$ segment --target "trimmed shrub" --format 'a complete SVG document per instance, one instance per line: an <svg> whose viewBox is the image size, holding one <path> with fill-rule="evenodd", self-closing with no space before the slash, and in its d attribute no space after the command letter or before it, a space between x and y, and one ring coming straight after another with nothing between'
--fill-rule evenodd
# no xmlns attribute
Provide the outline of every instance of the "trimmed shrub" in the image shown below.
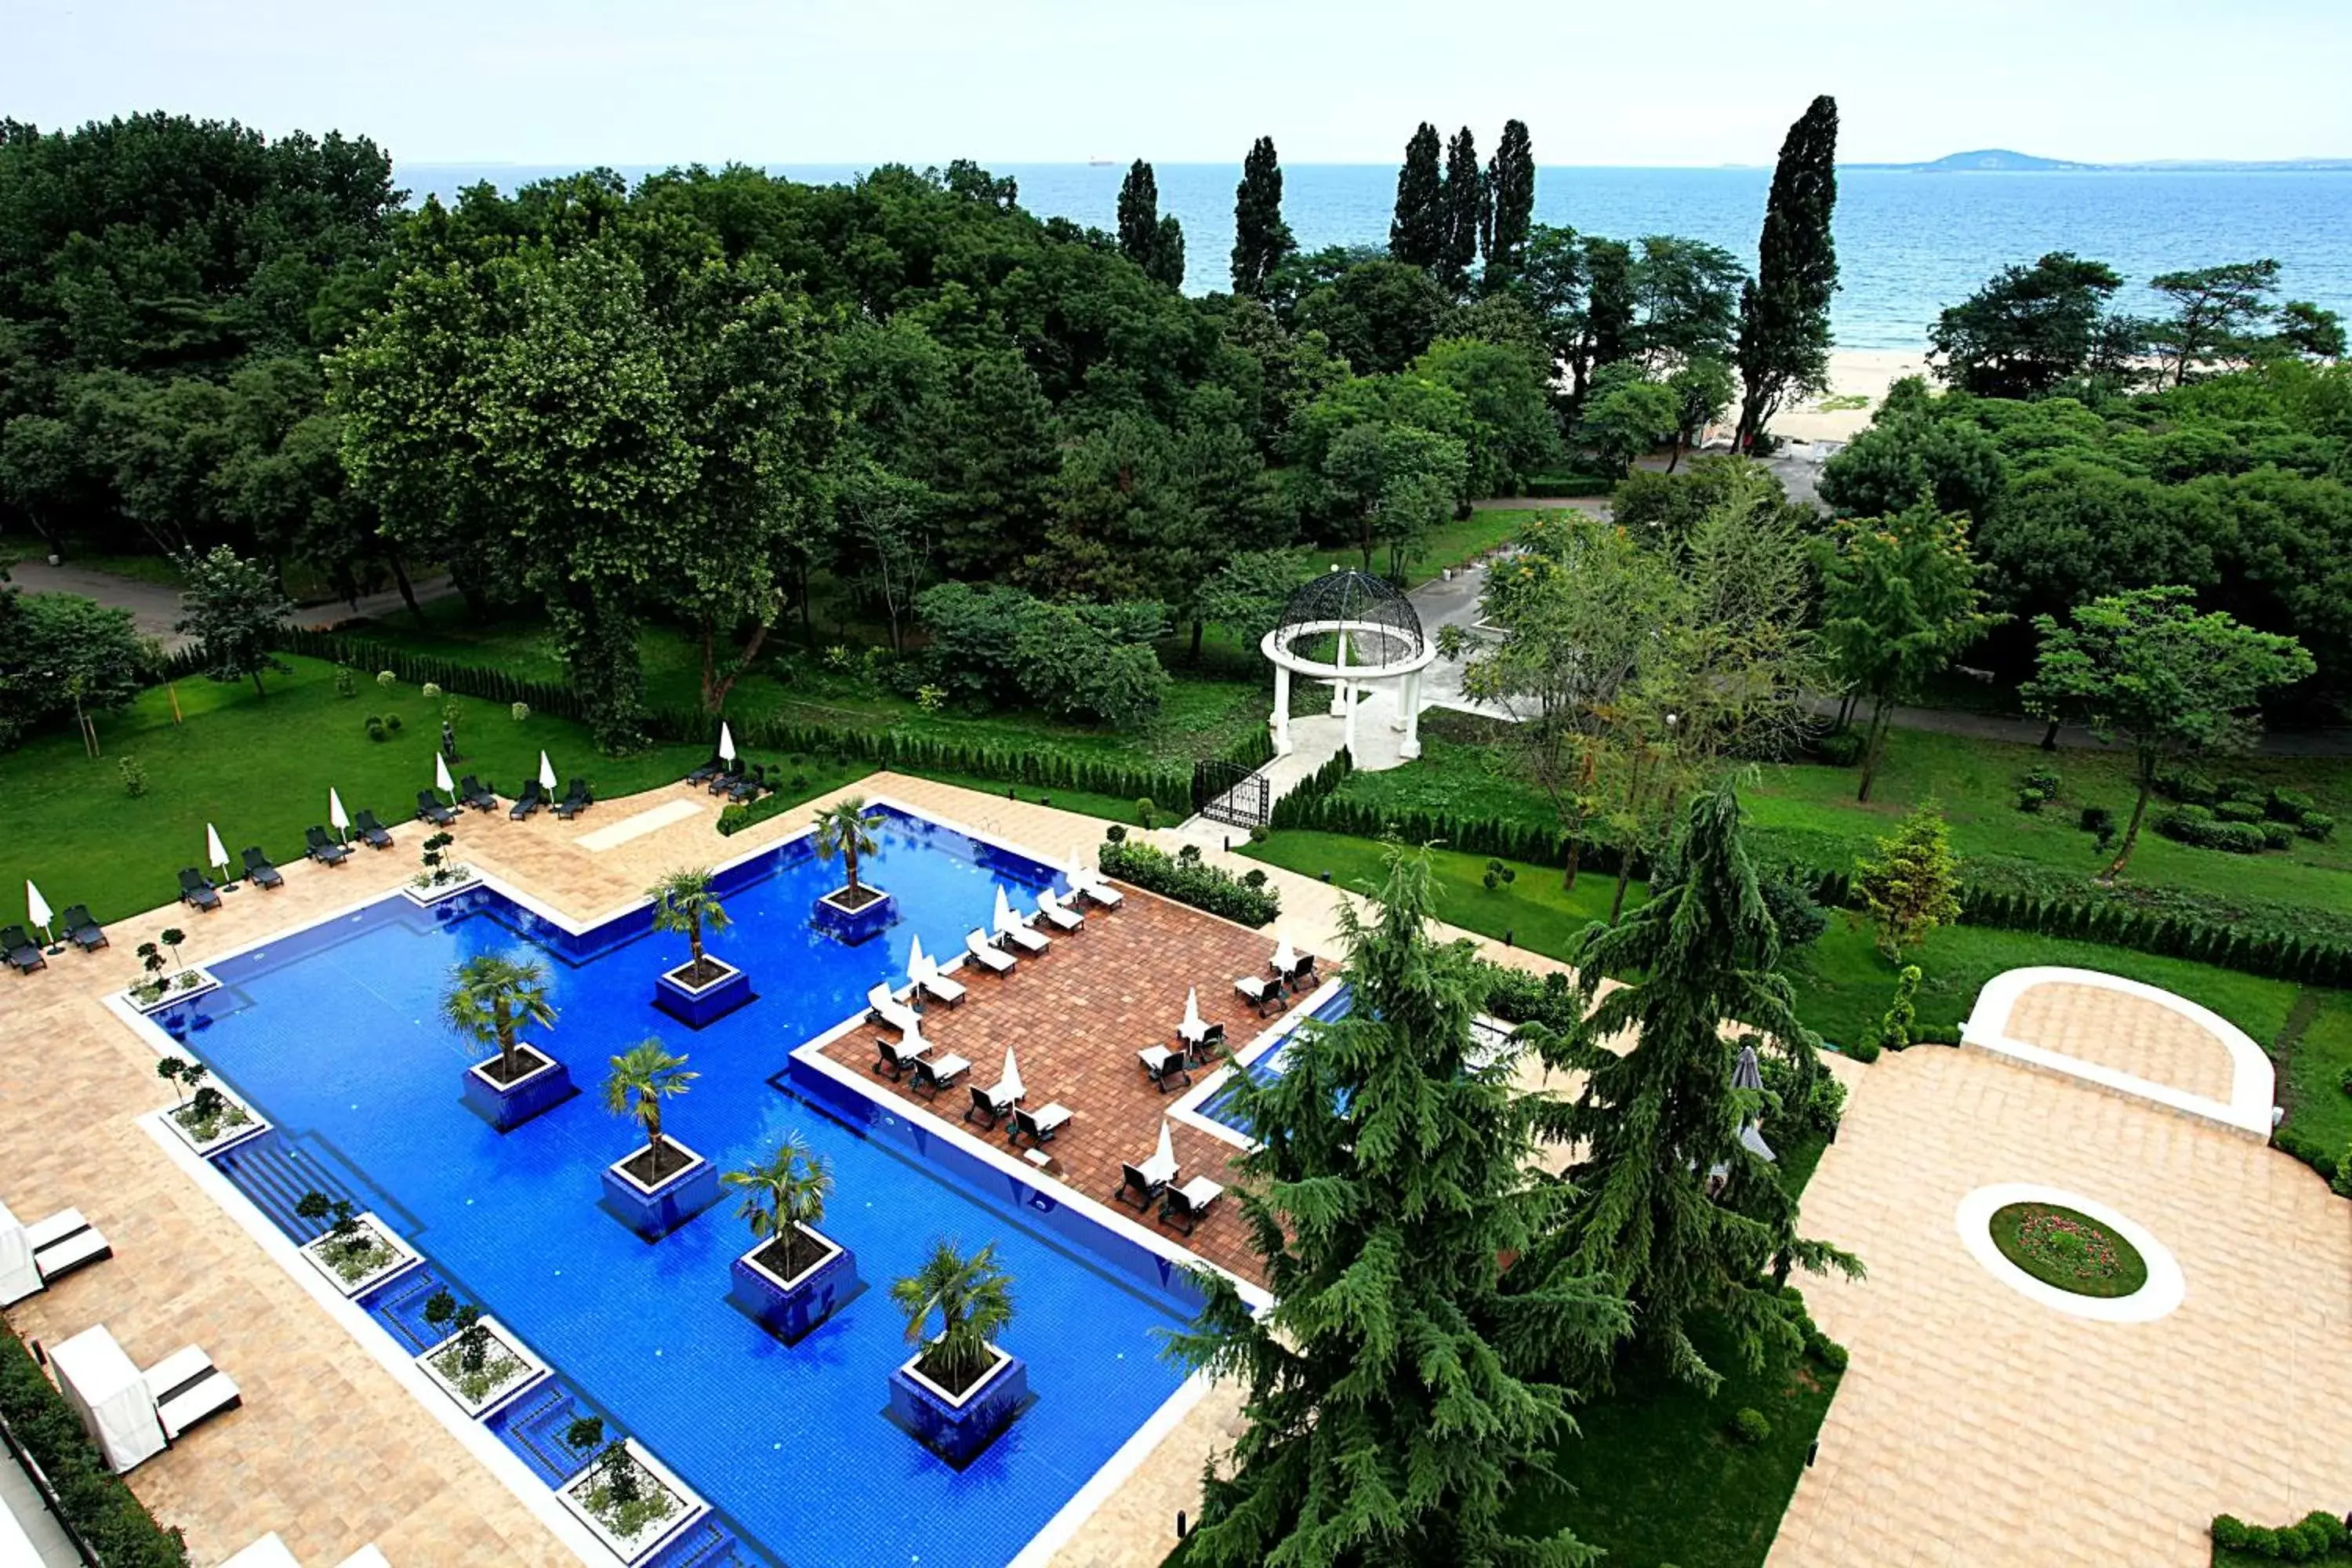
<svg viewBox="0 0 2352 1568"><path fill-rule="evenodd" d="M1619 481L1607 477L1580 474L1532 476L1523 482L1523 492L1528 498L1545 499L1591 498L1611 495Z"/></svg>
<svg viewBox="0 0 2352 1568"><path fill-rule="evenodd" d="M1854 1061L1867 1065L1877 1060L1881 1054L1881 1047L1874 1039L1863 1039L1841 1047L1842 1053Z"/></svg>
<svg viewBox="0 0 2352 1568"><path fill-rule="evenodd" d="M1264 928L1279 915L1279 897L1265 887L1252 887L1222 869L1194 860L1182 862L1145 843L1107 843L1098 853L1098 866L1105 875L1253 928Z"/></svg>
<svg viewBox="0 0 2352 1568"><path fill-rule="evenodd" d="M2301 792L2272 788L2264 802L2267 815L2273 819L2292 825L2315 809L2316 803L2311 796Z"/></svg>
<svg viewBox="0 0 2352 1568"><path fill-rule="evenodd" d="M2049 798L2037 791L2028 788L2021 788L2016 793L2015 805L2017 809L2027 814L2037 814Z"/></svg>
<svg viewBox="0 0 2352 1568"><path fill-rule="evenodd" d="M1754 1407L1741 1407L1734 1415L1729 1425L1731 1436L1743 1445L1753 1446L1762 1443L1770 1436L1772 1428L1769 1418Z"/></svg>
<svg viewBox="0 0 2352 1568"><path fill-rule="evenodd" d="M2352 1536L2342 1519L2327 1511L2315 1510L2294 1524L2280 1527L2251 1526L2227 1513L2215 1517L2209 1530L2216 1547L2284 1563L2311 1563L2352 1545Z"/></svg>
<svg viewBox="0 0 2352 1568"><path fill-rule="evenodd" d="M371 714L366 717L363 727L367 737L373 742L383 742L389 737L383 719L381 715Z"/></svg>
<svg viewBox="0 0 2352 1568"><path fill-rule="evenodd" d="M161 1527L120 1479L110 1472L67 1402L40 1371L15 1332L0 1325L0 1415L44 1473L57 1495L61 1515L109 1568L186 1568L189 1555L177 1530Z"/></svg>
<svg viewBox="0 0 2352 1568"><path fill-rule="evenodd" d="M2097 805L2087 805L2083 808L2077 824L2083 831L2105 837L2112 835L2117 828L2113 812L2107 807Z"/></svg>
<svg viewBox="0 0 2352 1568"><path fill-rule="evenodd" d="M2265 847L2273 850L2285 850L2292 847L2295 835L2294 829L2286 824L2276 822L2264 822L2258 825Z"/></svg>
<svg viewBox="0 0 2352 1568"><path fill-rule="evenodd" d="M2303 813L2295 825L2295 830L2302 837L2315 841L2324 841L2330 837L2336 825L2333 816L2322 811L2311 810Z"/></svg>
<svg viewBox="0 0 2352 1568"><path fill-rule="evenodd" d="M2159 773L2155 782L2158 792L2168 798L2189 805L2210 805L2221 797L2221 792L2211 781L2193 769L2183 768L2168 773Z"/></svg>
<svg viewBox="0 0 2352 1568"><path fill-rule="evenodd" d="M2161 836L2192 846L2241 854L2260 854L2266 846L2263 832L2253 822L2226 819L2219 812L2229 807L2227 802L2222 808L2210 808L2187 804L2158 815L2154 826Z"/></svg>
<svg viewBox="0 0 2352 1568"><path fill-rule="evenodd" d="M2259 805L2241 799L2231 798L2221 801L2213 808L2213 815L2221 821L2242 823L2255 823L2264 820L2264 812Z"/></svg>
<svg viewBox="0 0 2352 1568"><path fill-rule="evenodd" d="M2021 787L2039 794L2045 799L2053 799L2059 795L2062 785L2061 776L2055 769L2043 765L2029 770L2021 779Z"/></svg>
<svg viewBox="0 0 2352 1568"><path fill-rule="evenodd" d="M1813 743L1813 752L1827 766L1848 767L1857 764L1867 739L1862 731L1848 728L1820 736Z"/></svg>

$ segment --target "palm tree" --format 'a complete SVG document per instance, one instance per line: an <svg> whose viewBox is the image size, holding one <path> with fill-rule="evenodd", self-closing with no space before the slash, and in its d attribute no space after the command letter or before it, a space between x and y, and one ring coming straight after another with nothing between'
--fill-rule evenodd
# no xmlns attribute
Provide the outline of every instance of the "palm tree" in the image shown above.
<svg viewBox="0 0 2352 1568"><path fill-rule="evenodd" d="M510 1084L524 1071L517 1047L516 1030L524 1022L551 1028L559 1016L549 999L545 971L539 963L486 952L455 968L451 986L441 1003L446 1023L487 1047L495 1046L500 1053L500 1077Z"/></svg>
<svg viewBox="0 0 2352 1568"><path fill-rule="evenodd" d="M907 1340L923 1345L932 1312L940 1312L943 1330L922 1357L925 1373L959 1394L987 1370L994 1357L989 1342L1008 1326L1013 1315L1010 1279L994 1262L992 1244L966 1258L953 1238L936 1239L933 1253L918 1272L892 1283L890 1296L908 1317Z"/></svg>
<svg viewBox="0 0 2352 1568"><path fill-rule="evenodd" d="M632 1116L646 1129L654 1177L661 1176L667 1145L662 1132L661 1100L683 1093L698 1074L686 1068L685 1058L667 1052L658 1037L647 1037L625 1054L611 1058L611 1070L604 1086L605 1104L611 1113Z"/></svg>
<svg viewBox="0 0 2352 1568"><path fill-rule="evenodd" d="M797 1133L789 1133L776 1152L764 1163L743 1171L723 1173L723 1184L746 1190L740 1214L748 1223L755 1239L775 1238L782 1247L784 1266L779 1272L788 1280L799 1272L793 1247L814 1252L814 1244L803 1241L798 1227L820 1224L834 1181L830 1162L815 1153Z"/></svg>
<svg viewBox="0 0 2352 1568"><path fill-rule="evenodd" d="M838 855L845 863L847 903L854 908L861 901L856 897L860 890L858 870L860 856L877 853L879 845L865 815L866 804L859 795L842 798L819 812L815 820L815 847L820 858L829 860Z"/></svg>
<svg viewBox="0 0 2352 1568"><path fill-rule="evenodd" d="M707 868L673 869L647 892L654 901L653 926L656 931L688 935L691 952L691 970L698 980L701 978L705 963L703 934L706 928L713 931L727 930L731 921L711 889L711 871Z"/></svg>

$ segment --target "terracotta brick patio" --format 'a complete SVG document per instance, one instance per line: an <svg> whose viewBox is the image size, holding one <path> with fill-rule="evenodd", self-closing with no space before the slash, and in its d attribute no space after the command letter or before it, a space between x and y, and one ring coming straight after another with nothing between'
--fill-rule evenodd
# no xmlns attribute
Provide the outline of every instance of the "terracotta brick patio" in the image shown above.
<svg viewBox="0 0 2352 1568"><path fill-rule="evenodd" d="M970 994L960 1006L929 1005L922 1026L935 1059L955 1052L975 1064L965 1082L995 1083L1008 1047L1014 1050L1031 1109L1059 1101L1076 1115L1047 1147L1061 1178L1093 1198L1108 1200L1120 1185L1120 1163L1141 1163L1154 1152L1162 1118L1184 1089L1160 1093L1137 1058L1141 1047L1175 1045L1188 986L1198 987L1202 1017L1222 1025L1235 1049L1272 1025L1234 993L1234 978L1263 971L1273 949L1268 937L1129 888L1120 910L1091 912L1082 931L1055 937L1047 954L1020 957L1015 970L1000 979L968 963L958 973ZM1223 1268L1259 1283L1264 1276L1230 1194L1217 1203L1189 1239L1159 1221L1156 1207L1143 1221ZM930 1100L915 1094L911 1077L895 1086L875 1068L874 1036L896 1034L869 1025L832 1041L825 1053L913 1106L958 1123L971 1102L962 1083ZM1230 1186L1233 1146L1188 1126L1175 1125L1172 1138L1181 1182L1204 1173ZM1196 1081L1215 1069L1211 1064L1194 1069Z"/></svg>

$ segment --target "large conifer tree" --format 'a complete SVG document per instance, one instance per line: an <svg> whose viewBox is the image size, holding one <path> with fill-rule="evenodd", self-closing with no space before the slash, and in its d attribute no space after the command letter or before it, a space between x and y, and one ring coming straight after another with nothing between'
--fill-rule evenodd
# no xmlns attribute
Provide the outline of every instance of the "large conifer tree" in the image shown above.
<svg viewBox="0 0 2352 1568"><path fill-rule="evenodd" d="M1441 172L1442 142L1434 125L1425 121L1421 124L1408 144L1399 177L1390 239L1390 251L1394 259L1433 270L1443 263L1448 233L1444 192Z"/></svg>
<svg viewBox="0 0 2352 1568"><path fill-rule="evenodd" d="M1741 1142L1742 1122L1760 1110L1760 1095L1733 1087L1738 1050L1724 1026L1736 1018L1796 1066L1801 1085L1820 1070L1817 1038L1795 1016L1789 981L1774 973L1780 939L1741 842L1740 805L1727 784L1694 798L1650 900L1614 927L1591 927L1572 954L1588 1012L1572 1035L1538 1041L1553 1066L1587 1068L1587 1083L1565 1117L1569 1140L1583 1150L1569 1176L1575 1190L1554 1268L1607 1278L1631 1302L1637 1347L1675 1376L1711 1391L1721 1380L1693 1346L1688 1329L1694 1315L1712 1311L1727 1323L1749 1364L1760 1367L1769 1352L1795 1353L1803 1341L1778 1290L1790 1268L1861 1270L1847 1254L1796 1235L1797 1205L1765 1161ZM1594 1005L1602 975L1637 977ZM1603 1044L1622 1035L1634 1042L1620 1055ZM1720 1169L1726 1184L1711 1196L1710 1176Z"/></svg>
<svg viewBox="0 0 2352 1568"><path fill-rule="evenodd" d="M1466 288L1470 268L1478 258L1482 234L1489 226L1488 195L1472 130L1465 125L1448 142L1444 178L1444 244L1437 270L1441 282L1457 296Z"/></svg>
<svg viewBox="0 0 2352 1568"><path fill-rule="evenodd" d="M1504 1520L1511 1498L1573 1425L1562 1368L1592 1364L1627 1327L1622 1304L1562 1261L1530 1255L1561 1219L1569 1191L1523 1163L1536 1138L1559 1132L1564 1106L1510 1087L1511 1062L1479 1059L1469 1029L1479 994L1467 944L1436 945L1424 930L1433 908L1430 856L1392 846L1374 914L1340 908L1356 1002L1349 1016L1299 1041L1280 1078L1234 1079L1260 1146L1241 1160L1236 1195L1277 1304L1261 1320L1222 1277L1211 1279L1200 1321L1172 1346L1180 1359L1244 1384L1250 1426L1234 1446L1229 1477L1209 1474L1188 1568L1395 1568L1428 1564L1581 1564L1591 1554L1564 1531L1538 1541L1509 1534Z"/></svg>
<svg viewBox="0 0 2352 1568"><path fill-rule="evenodd" d="M1515 279L1522 265L1532 220L1536 173L1529 132L1524 121L1515 119L1507 121L1488 170L1486 186L1491 217L1480 237L1485 264L1482 282L1489 292Z"/></svg>
<svg viewBox="0 0 2352 1568"><path fill-rule="evenodd" d="M1233 289L1236 294L1262 299L1273 272L1296 248L1296 240L1282 215L1283 178L1273 138L1265 135L1257 139L1246 158L1235 198L1235 240L1231 258Z"/></svg>
<svg viewBox="0 0 2352 1568"><path fill-rule="evenodd" d="M1759 241L1758 273L1743 287L1736 357L1744 389L1735 446L1744 451L1787 397L1820 391L1826 384L1830 335L1829 308L1838 277L1832 223L1836 195L1835 152L1838 121L1835 100L1826 95L1818 97L1786 135L1776 167Z"/></svg>
<svg viewBox="0 0 2352 1568"><path fill-rule="evenodd" d="M1117 206L1118 240L1121 253L1150 277L1172 289L1181 287L1184 268L1184 244L1180 222L1172 215L1163 217L1159 214L1155 172L1150 163L1138 158L1122 181Z"/></svg>

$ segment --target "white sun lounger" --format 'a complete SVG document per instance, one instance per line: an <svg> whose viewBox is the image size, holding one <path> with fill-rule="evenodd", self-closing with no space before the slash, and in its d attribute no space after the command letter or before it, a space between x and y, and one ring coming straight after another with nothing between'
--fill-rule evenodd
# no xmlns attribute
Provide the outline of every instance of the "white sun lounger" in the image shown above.
<svg viewBox="0 0 2352 1568"><path fill-rule="evenodd" d="M936 963L926 963L922 973L915 979L919 989L932 999L950 1006L961 1005L966 995L966 989L962 984L940 973Z"/></svg>
<svg viewBox="0 0 2352 1568"><path fill-rule="evenodd" d="M875 1019L906 1035L919 1032L920 1016L910 1007L898 1001L886 983L877 983L866 995L871 1012Z"/></svg>
<svg viewBox="0 0 2352 1568"><path fill-rule="evenodd" d="M1073 877L1074 896L1081 896L1106 910L1114 910L1121 907L1124 897L1116 888L1099 878L1099 873L1089 870L1083 878Z"/></svg>
<svg viewBox="0 0 2352 1568"><path fill-rule="evenodd" d="M1069 932L1078 930L1084 924L1084 916L1064 906L1049 889L1039 893L1039 915L1061 931Z"/></svg>
<svg viewBox="0 0 2352 1568"><path fill-rule="evenodd" d="M982 930L975 927L965 938L966 950L971 960L998 975L1010 973L1016 965L1013 956L992 945Z"/></svg>
<svg viewBox="0 0 2352 1568"><path fill-rule="evenodd" d="M1032 929L1015 916L1008 920L1002 920L997 922L997 935L1032 954L1043 953L1051 944L1051 939Z"/></svg>
<svg viewBox="0 0 2352 1568"><path fill-rule="evenodd" d="M242 1395L234 1381L217 1369L200 1347L190 1345L180 1350L142 1374L155 1405L167 1440L174 1440L203 1420L239 1406Z"/></svg>
<svg viewBox="0 0 2352 1568"><path fill-rule="evenodd" d="M68 1208L25 1228L35 1263L45 1283L52 1281L79 1267L112 1257L110 1244L77 1209Z"/></svg>

